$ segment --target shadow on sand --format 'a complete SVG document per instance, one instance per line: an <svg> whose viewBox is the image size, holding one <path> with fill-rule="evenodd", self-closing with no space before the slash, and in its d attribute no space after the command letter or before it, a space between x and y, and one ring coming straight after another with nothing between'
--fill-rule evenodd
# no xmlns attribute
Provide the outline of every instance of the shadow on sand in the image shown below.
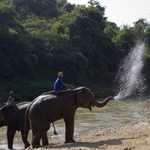
<svg viewBox="0 0 150 150"><path fill-rule="evenodd" d="M136 138L127 138L113 139L103 141L93 142L76 142L71 144L67 144L55 145L50 147L46 147L52 149L56 149L67 148L65 149L70 148L79 148L77 147L81 148L79 147L92 148L103 148L103 146L110 145L121 145L123 140L130 139L135 139L139 137L134 137Z"/></svg>

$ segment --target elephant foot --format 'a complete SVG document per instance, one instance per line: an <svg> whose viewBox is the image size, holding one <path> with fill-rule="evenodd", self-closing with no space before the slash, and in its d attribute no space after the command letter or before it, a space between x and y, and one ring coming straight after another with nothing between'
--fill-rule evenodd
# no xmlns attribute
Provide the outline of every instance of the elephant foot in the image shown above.
<svg viewBox="0 0 150 150"><path fill-rule="evenodd" d="M42 146L46 146L49 145L48 139L44 140L46 139L42 139Z"/></svg>
<svg viewBox="0 0 150 150"><path fill-rule="evenodd" d="M32 145L32 148L38 148L42 146L39 145Z"/></svg>
<svg viewBox="0 0 150 150"><path fill-rule="evenodd" d="M36 142L32 141L32 148L37 148L41 147L40 142Z"/></svg>
<svg viewBox="0 0 150 150"><path fill-rule="evenodd" d="M74 143L77 142L73 139L71 140L73 144Z"/></svg>
<svg viewBox="0 0 150 150"><path fill-rule="evenodd" d="M38 144L32 144L32 148L38 148L42 146Z"/></svg>
<svg viewBox="0 0 150 150"><path fill-rule="evenodd" d="M68 140L64 143L73 143L77 142L73 139L72 140Z"/></svg>
<svg viewBox="0 0 150 150"><path fill-rule="evenodd" d="M42 146L48 146L50 144L48 143L46 144L42 144Z"/></svg>
<svg viewBox="0 0 150 150"><path fill-rule="evenodd" d="M29 143L28 143L26 144L25 145L25 149L31 146L30 145Z"/></svg>

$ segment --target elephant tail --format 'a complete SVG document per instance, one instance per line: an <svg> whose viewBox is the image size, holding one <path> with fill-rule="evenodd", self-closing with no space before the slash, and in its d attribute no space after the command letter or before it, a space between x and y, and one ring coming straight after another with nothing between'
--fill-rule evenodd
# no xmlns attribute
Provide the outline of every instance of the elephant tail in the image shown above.
<svg viewBox="0 0 150 150"><path fill-rule="evenodd" d="M28 133L28 132L30 129L30 123L29 116L28 118L30 108L32 104L35 100L31 102L27 108L25 112L24 125L24 137L26 137Z"/></svg>
<svg viewBox="0 0 150 150"><path fill-rule="evenodd" d="M57 134L54 123L53 121L52 123L54 130L54 135L58 135Z"/></svg>

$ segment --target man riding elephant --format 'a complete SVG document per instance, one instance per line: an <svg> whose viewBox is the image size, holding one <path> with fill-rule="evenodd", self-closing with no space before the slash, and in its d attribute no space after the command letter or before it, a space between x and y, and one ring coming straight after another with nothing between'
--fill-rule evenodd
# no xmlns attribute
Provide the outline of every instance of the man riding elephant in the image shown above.
<svg viewBox="0 0 150 150"><path fill-rule="evenodd" d="M60 71L57 73L58 77L55 82L54 85L54 89L56 93L56 94L64 92L67 92L67 87L64 83L63 85L63 79L62 81L63 76L63 72Z"/></svg>
<svg viewBox="0 0 150 150"><path fill-rule="evenodd" d="M8 99L6 103L0 110L1 114L2 114L0 120L0 121L4 120L4 115L3 114L5 109L6 109L14 105L14 100L15 100L13 91L10 91Z"/></svg>

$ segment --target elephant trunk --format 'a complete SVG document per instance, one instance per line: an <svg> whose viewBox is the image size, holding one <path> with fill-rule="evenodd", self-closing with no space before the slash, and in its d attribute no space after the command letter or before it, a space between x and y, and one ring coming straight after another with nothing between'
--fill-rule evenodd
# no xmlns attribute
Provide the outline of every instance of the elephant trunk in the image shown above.
<svg viewBox="0 0 150 150"><path fill-rule="evenodd" d="M100 107L104 107L109 101L114 99L114 97L108 97L101 103L99 103L95 100L93 104L95 105L93 106Z"/></svg>

